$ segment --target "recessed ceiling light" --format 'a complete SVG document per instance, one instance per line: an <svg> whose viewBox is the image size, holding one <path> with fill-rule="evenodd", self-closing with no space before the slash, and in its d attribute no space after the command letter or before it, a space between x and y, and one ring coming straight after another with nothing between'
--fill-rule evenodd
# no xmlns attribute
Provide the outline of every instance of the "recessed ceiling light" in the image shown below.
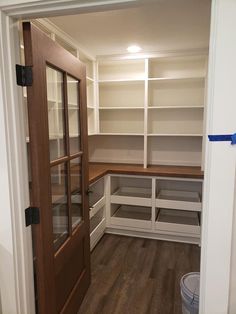
<svg viewBox="0 0 236 314"><path fill-rule="evenodd" d="M132 53L136 53L141 51L142 50L141 47L140 47L136 45L132 45L128 47L127 50L128 52Z"/></svg>

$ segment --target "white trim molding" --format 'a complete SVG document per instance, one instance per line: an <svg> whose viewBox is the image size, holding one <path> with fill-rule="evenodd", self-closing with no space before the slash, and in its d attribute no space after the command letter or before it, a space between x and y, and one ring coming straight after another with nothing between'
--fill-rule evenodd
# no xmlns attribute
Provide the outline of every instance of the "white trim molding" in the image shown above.
<svg viewBox="0 0 236 314"><path fill-rule="evenodd" d="M152 0L51 0L47 1L43 0L33 1L19 1L15 0L11 6L9 3L10 2L2 0L3 4L0 3L0 9L4 11L8 16L21 19L45 17L61 15L66 15L84 13L103 11L107 10L127 8L128 7L141 4L145 2L154 1Z"/></svg>
<svg viewBox="0 0 236 314"><path fill-rule="evenodd" d="M1 170L0 183L1 193L3 200L1 198L0 241L0 254L1 258L0 269L0 282L2 313L34 314L34 298L33 265L31 235L31 229L25 227L24 213L24 209L29 206L29 198L27 157L25 135L25 129L23 113L22 88L17 89L15 81L15 63L19 61L19 51L18 24L12 19L8 17L2 12L0 12L1 24L1 42L0 59L1 63L0 84L0 117L1 121L0 144L1 148L0 159L0 166Z"/></svg>
<svg viewBox="0 0 236 314"><path fill-rule="evenodd" d="M202 224L203 222L202 233L201 269L200 292L200 314L228 314L230 282L231 252L233 211L234 205L235 181L236 147L227 142L210 142L206 140L205 174ZM235 119L236 109L235 105L236 93L235 89L236 53L236 42L232 38L236 24L235 16L236 12L236 2L231 0L213 0L212 5L211 34L209 60L208 92L207 109L207 125L206 130L207 134L230 134L235 133Z"/></svg>
<svg viewBox="0 0 236 314"><path fill-rule="evenodd" d="M0 271L0 289L2 310L3 314L34 314L34 301L32 253L30 230L24 227L24 209L29 204L27 168L27 160L21 96L17 92L14 75L14 66L17 60L15 54L19 56L19 48L15 21L11 18L27 19L90 12L128 7L142 4L152 0L45 0L32 1L24 0L0 0L0 19L1 24L0 41L0 131L0 167L1 171L0 184L2 198L0 210L0 252L1 256ZM204 195L201 271L200 314L226 314L228 310L228 299L230 275L230 263L233 209L233 185L231 165L235 162L233 149L236 147L231 147L230 155L225 156L222 152L228 149L225 143L211 144L206 142L206 168ZM224 123L220 123L226 134L236 131L225 128L228 118L220 112L219 100L222 107L227 107L234 90L236 66L234 68L236 50L230 48L230 43L235 43L234 37L236 4L235 0L212 0L212 16L208 87L207 126L208 133L217 131L222 133L222 129L214 127L214 119L225 117ZM223 63L221 56L223 48L227 52ZM231 90L230 94L225 87L226 83ZM229 71L227 76L222 76L225 70ZM224 84L219 85L219 80L225 80ZM231 120L235 119L235 112L231 116ZM230 68L228 63L233 60ZM217 169L219 165L224 169ZM222 91L221 96L218 91Z"/></svg>

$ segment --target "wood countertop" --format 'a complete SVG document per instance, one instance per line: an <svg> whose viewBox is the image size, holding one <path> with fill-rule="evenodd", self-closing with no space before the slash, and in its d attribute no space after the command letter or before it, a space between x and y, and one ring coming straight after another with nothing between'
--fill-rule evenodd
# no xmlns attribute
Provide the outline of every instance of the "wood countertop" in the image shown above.
<svg viewBox="0 0 236 314"><path fill-rule="evenodd" d="M89 163L89 184L90 184L107 174L116 174L139 175L156 176L171 177L192 178L199 179L203 179L204 174L200 167L180 166L148 166L148 168L143 168L143 165L131 164L126 164L104 163Z"/></svg>

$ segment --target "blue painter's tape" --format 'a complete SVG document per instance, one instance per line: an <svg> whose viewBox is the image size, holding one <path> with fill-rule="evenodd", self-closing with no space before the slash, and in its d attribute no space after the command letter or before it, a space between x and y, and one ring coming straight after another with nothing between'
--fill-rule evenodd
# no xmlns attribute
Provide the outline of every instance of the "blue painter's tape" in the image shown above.
<svg viewBox="0 0 236 314"><path fill-rule="evenodd" d="M231 141L231 136L233 135L208 135L209 140L214 142L217 141Z"/></svg>
<svg viewBox="0 0 236 314"><path fill-rule="evenodd" d="M231 140L231 144L234 145L236 144L236 133L234 133L233 135L232 133Z"/></svg>
<svg viewBox="0 0 236 314"><path fill-rule="evenodd" d="M235 134L217 135L208 135L209 141L215 142L220 141L230 141L232 145L235 145L236 143L236 132Z"/></svg>

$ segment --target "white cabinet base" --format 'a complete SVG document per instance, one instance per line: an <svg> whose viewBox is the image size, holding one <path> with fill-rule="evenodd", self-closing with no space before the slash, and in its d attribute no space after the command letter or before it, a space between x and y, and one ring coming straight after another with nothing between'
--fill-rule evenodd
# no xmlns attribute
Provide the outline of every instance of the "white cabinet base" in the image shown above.
<svg viewBox="0 0 236 314"><path fill-rule="evenodd" d="M132 231L130 227L124 227L120 228L115 226L110 226L106 228L105 233L112 234L122 235L127 236L143 238L161 240L165 241L178 242L184 243L195 244L200 245L200 237L198 236L189 236L189 234L185 234L183 233L179 234L168 232L147 231L147 230L143 231L139 230L133 230Z"/></svg>
<svg viewBox="0 0 236 314"><path fill-rule="evenodd" d="M105 232L106 226L106 221L104 217L103 219L98 225L92 232L90 235L90 250L91 252L102 237Z"/></svg>

